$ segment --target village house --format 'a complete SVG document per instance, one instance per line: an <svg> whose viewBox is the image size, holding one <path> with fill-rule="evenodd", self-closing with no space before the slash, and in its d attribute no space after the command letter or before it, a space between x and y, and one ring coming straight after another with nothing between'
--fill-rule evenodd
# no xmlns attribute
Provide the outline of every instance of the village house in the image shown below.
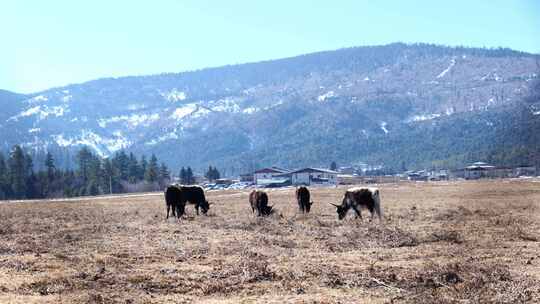
<svg viewBox="0 0 540 304"><path fill-rule="evenodd" d="M508 167L498 167L488 164L484 162L476 162L471 165L461 169L456 170L452 173L455 177L467 179L469 180L485 178L504 178L513 176L513 169Z"/></svg>
<svg viewBox="0 0 540 304"><path fill-rule="evenodd" d="M277 180L282 181L283 177L284 176L278 177L280 175L289 173L289 170L273 166L274 167L269 167L258 170L253 173L253 179L254 183L258 185L262 185L275 182Z"/></svg>
<svg viewBox="0 0 540 304"><path fill-rule="evenodd" d="M332 170L317 168L306 168L290 172L291 178L292 185L338 185L338 177L337 179L338 172Z"/></svg>

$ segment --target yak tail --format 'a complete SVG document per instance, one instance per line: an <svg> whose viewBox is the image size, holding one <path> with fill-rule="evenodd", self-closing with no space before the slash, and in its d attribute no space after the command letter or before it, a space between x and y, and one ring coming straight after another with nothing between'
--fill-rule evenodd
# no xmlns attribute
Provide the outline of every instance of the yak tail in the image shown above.
<svg viewBox="0 0 540 304"><path fill-rule="evenodd" d="M378 189L374 191L373 195L374 205L374 209L378 216L380 221L382 219L383 215L381 207L380 196L379 191Z"/></svg>

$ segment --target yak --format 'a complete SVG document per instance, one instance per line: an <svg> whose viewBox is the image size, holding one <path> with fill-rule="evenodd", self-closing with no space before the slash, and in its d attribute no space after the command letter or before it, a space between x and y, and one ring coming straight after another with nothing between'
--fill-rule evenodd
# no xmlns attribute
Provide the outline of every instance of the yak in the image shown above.
<svg viewBox="0 0 540 304"><path fill-rule="evenodd" d="M249 201L253 214L256 210L257 212L257 216L267 216L273 213L274 212L273 207L274 206L268 206L268 196L266 192L258 190L254 190L250 193L249 197Z"/></svg>
<svg viewBox="0 0 540 304"><path fill-rule="evenodd" d="M310 193L306 186L300 186L300 187L296 189L296 196L299 209L302 213L309 213L310 211L311 206L314 202L310 202Z"/></svg>
<svg viewBox="0 0 540 304"><path fill-rule="evenodd" d="M369 188L356 187L346 190L341 205L331 204L337 208L336 211L340 220L344 218L351 207L356 213L356 218L362 219L360 210L362 207L366 208L370 211L372 220L375 212L381 221L382 217L382 212L380 198L379 189L375 188Z"/></svg>
<svg viewBox="0 0 540 304"><path fill-rule="evenodd" d="M186 203L194 204L196 211L197 215L199 215L199 208L201 208L202 213L206 215L210 207L210 203L206 199L204 194L204 190L199 186L175 185L169 185L165 190L165 197L167 209L167 218L169 218L169 211L172 207L172 215L180 218L184 214L185 210Z"/></svg>

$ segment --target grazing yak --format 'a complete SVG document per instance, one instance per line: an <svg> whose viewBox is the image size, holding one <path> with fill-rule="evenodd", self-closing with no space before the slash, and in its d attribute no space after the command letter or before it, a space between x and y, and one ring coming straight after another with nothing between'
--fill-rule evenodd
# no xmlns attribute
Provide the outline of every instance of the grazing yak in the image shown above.
<svg viewBox="0 0 540 304"><path fill-rule="evenodd" d="M194 204L196 211L197 215L199 215L199 208L201 208L202 213L206 215L210 207L210 203L206 199L204 194L204 190L199 186L171 185L165 189L165 197L167 209L167 218L169 218L169 212L172 207L172 215L180 218L184 214L185 210L186 203Z"/></svg>
<svg viewBox="0 0 540 304"><path fill-rule="evenodd" d="M371 214L372 219L375 212L381 221L382 217L382 212L381 207L379 190L376 188L367 188L355 187L347 190L344 195L341 205L331 204L337 208L338 217L341 221L347 214L348 210L352 208L356 212L356 217L362 218L360 210L363 207L368 209Z"/></svg>
<svg viewBox="0 0 540 304"><path fill-rule="evenodd" d="M309 213L310 211L311 205L314 203L310 201L310 193L306 186L302 186L296 189L296 195L298 206L301 212L304 213Z"/></svg>
<svg viewBox="0 0 540 304"><path fill-rule="evenodd" d="M268 197L265 191L254 190L250 193L249 197L249 201L253 212L257 211L257 215L260 216L267 216L273 213L274 212L273 207L274 206L268 206Z"/></svg>

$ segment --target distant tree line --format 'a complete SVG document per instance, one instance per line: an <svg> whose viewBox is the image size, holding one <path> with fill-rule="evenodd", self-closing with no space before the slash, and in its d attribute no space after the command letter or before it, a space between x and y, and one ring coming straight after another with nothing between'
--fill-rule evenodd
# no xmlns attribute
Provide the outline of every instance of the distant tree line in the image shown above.
<svg viewBox="0 0 540 304"><path fill-rule="evenodd" d="M170 171L164 163L159 164L157 157L153 154L148 161L144 155L138 160L133 153L127 154L123 151L116 153L112 158L102 158L92 153L89 148L83 147L76 155L77 166L75 170L66 169L62 170L56 166L54 156L50 153L46 153L43 170L35 171L32 156L16 144L7 155L0 153L0 199L30 199L81 196L117 193L148 191L161 189L171 181ZM187 168L193 177L191 168Z"/></svg>

